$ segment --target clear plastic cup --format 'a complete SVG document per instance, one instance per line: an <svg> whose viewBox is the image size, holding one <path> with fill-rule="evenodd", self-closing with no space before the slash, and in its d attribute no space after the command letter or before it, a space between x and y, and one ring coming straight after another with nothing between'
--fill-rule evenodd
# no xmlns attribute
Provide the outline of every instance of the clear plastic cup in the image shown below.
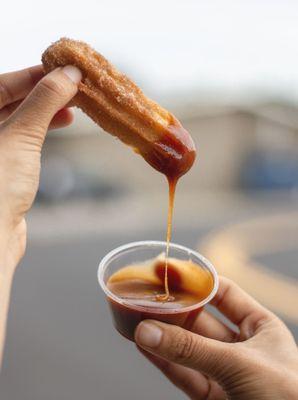
<svg viewBox="0 0 298 400"><path fill-rule="evenodd" d="M163 302L157 307L142 306L134 304L127 299L120 298L108 289L106 284L110 276L120 269L128 265L134 264L138 264L156 257L165 251L166 247L166 242L158 241L140 241L126 244L115 249L108 253L102 260L99 265L98 272L98 280L101 287L107 296L107 300L111 310L115 327L123 336L134 341L134 333L135 329L140 322L145 319L154 319L184 327L190 329L199 312L201 312L203 308L216 294L218 287L218 278L216 270L210 262L197 252L183 246L171 243L169 251L170 256L182 260L190 260L209 272L213 280L213 287L208 296L201 301L190 306L177 308L170 308L163 307Z"/></svg>

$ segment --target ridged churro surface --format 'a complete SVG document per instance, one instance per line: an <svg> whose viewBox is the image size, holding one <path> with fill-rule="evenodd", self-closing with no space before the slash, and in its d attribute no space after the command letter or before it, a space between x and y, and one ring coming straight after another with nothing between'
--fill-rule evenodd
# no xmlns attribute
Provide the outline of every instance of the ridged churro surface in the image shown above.
<svg viewBox="0 0 298 400"><path fill-rule="evenodd" d="M72 103L81 109L106 131L117 137L123 142L130 146L155 168L170 178L177 178L186 173L192 165L195 158L195 148L191 137L172 114L145 96L141 90L128 78L121 73L100 54L83 42L62 38L50 46L42 55L42 60L46 73L60 66L75 65L81 70L83 77L77 94Z"/></svg>

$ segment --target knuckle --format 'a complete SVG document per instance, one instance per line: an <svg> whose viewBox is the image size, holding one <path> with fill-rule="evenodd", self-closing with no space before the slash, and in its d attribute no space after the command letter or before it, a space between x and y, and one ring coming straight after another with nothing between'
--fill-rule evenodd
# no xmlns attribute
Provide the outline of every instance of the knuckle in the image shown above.
<svg viewBox="0 0 298 400"><path fill-rule="evenodd" d="M227 346L221 349L220 353L219 351L216 357L214 357L214 366L219 365L225 365L227 360L232 359L233 354L231 350L232 348L232 344L229 345L231 346Z"/></svg>
<svg viewBox="0 0 298 400"><path fill-rule="evenodd" d="M32 151L35 150L39 150L43 139L43 128L36 125L33 130L31 121L25 118L20 119L11 117L2 123L3 131L4 133L7 132L8 143L16 149L21 148L26 149L30 147Z"/></svg>
<svg viewBox="0 0 298 400"><path fill-rule="evenodd" d="M237 343L235 344L231 344L222 349L212 360L209 364L209 371L221 381L225 381L228 377L232 376L236 373L240 373L245 370L249 362L249 353L245 351L241 343Z"/></svg>
<svg viewBox="0 0 298 400"><path fill-rule="evenodd" d="M238 341L240 336L238 332L226 332L223 336L221 340L223 342L230 343L234 343Z"/></svg>
<svg viewBox="0 0 298 400"><path fill-rule="evenodd" d="M186 332L182 332L175 336L176 337L172 344L171 349L173 356L174 360L178 362L184 362L190 360L195 352L196 346L196 342L194 336Z"/></svg>
<svg viewBox="0 0 298 400"><path fill-rule="evenodd" d="M54 97L54 98L63 96L67 93L63 85L55 80L49 77L45 77L45 78L41 80L38 86L39 86L39 91L44 95L50 97Z"/></svg>
<svg viewBox="0 0 298 400"><path fill-rule="evenodd" d="M162 366L162 370L165 375L170 376L174 373L175 373L174 368L175 368L175 364L171 363L172 362L168 362L166 363Z"/></svg>
<svg viewBox="0 0 298 400"><path fill-rule="evenodd" d="M177 380L176 383L177 387L181 389L181 390L187 394L192 392L192 389L195 383L192 376L187 376L182 379Z"/></svg>
<svg viewBox="0 0 298 400"><path fill-rule="evenodd" d="M8 104L12 103L13 102L13 98L12 94L7 86L4 81L0 78L0 109Z"/></svg>

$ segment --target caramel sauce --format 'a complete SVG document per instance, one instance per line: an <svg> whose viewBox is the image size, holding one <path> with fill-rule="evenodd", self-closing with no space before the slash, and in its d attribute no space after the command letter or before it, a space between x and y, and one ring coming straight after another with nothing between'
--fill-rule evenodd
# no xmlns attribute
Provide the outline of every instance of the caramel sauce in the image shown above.
<svg viewBox="0 0 298 400"><path fill-rule="evenodd" d="M166 256L165 260L164 279L164 294L156 296L156 300L162 302L169 301L173 300L173 296L170 295L169 285L168 280L168 266L169 250L172 233L172 227L173 213L175 196L175 192L178 179L172 180L168 179L169 188L168 211L167 222L166 245Z"/></svg>
<svg viewBox="0 0 298 400"><path fill-rule="evenodd" d="M167 267L164 253L155 259L140 263L122 267L109 277L107 284L108 289L122 301L115 300L108 296L108 300L117 330L128 339L133 340L136 327L143 319L154 319L170 323L181 326L187 329L191 328L198 314L202 308L200 302L208 297L214 286L214 282L212 274L200 265L194 263L190 260L180 260L169 257L167 260ZM162 303L156 300L157 297L164 296L164 278L166 268L167 272L168 285L171 296L171 301L167 300ZM187 307L195 306L191 309L187 309Z"/></svg>
<svg viewBox="0 0 298 400"><path fill-rule="evenodd" d="M169 249L172 233L172 225L175 196L176 187L179 179L192 167L196 156L195 145L190 135L174 117L172 123L165 132L162 142L155 143L156 151L149 153L151 154L144 158L156 169L162 173L167 177L169 190L168 203L167 230L166 237L166 264L164 278L164 294L156 296L156 300L163 302L172 300L172 296L170 296L168 281L167 262L169 255Z"/></svg>

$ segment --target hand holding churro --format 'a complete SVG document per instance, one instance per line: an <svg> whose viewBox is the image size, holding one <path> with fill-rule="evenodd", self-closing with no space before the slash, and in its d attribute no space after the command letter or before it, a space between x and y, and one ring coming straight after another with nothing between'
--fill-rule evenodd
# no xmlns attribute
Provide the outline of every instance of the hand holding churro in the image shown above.
<svg viewBox="0 0 298 400"><path fill-rule="evenodd" d="M0 274L1 278L0 283L1 292L0 299L0 364L1 364L10 291L15 268L25 252L26 242L26 226L25 217L35 198L39 183L41 150L48 128L60 128L70 124L72 120L72 112L66 106L77 91L77 86L81 78L81 73L77 68L70 66L52 72L45 77L42 66L36 66L20 71L12 72L0 75Z"/></svg>

